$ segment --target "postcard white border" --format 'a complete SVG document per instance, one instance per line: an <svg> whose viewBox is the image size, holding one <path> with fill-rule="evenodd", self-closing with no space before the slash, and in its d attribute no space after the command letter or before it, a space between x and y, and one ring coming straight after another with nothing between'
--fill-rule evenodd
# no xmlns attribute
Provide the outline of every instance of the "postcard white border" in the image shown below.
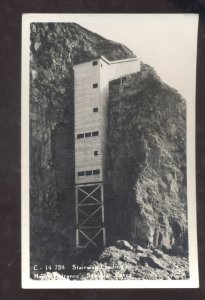
<svg viewBox="0 0 205 300"><path fill-rule="evenodd" d="M29 267L30 266L29 233L30 229L29 222L29 81L30 23L35 22L76 22L76 17L82 20L86 16L90 15L92 18L92 14L23 14L22 19L22 72L21 89L22 93L21 100L21 185L21 230L22 238L21 242L22 258L22 288L29 289L37 289L41 288L50 289L64 289L75 288L80 289L101 288L105 289L124 288L195 288L199 287L198 268L197 232L196 217L196 190L195 145L195 102L191 102L187 104L187 181L188 203L188 220L189 242L189 257L190 279L184 280L128 280L124 281L108 280L86 280L82 281L60 280L40 281L31 279ZM186 16L192 16L197 31L198 18L198 14L189 14ZM129 18L139 16L138 14L129 14ZM169 16L169 14L163 14L163 16ZM195 44L197 44L197 33ZM122 14L115 14L116 17ZM197 56L197 46L195 56ZM145 17L150 15L143 14ZM106 14L102 15L106 18Z"/></svg>

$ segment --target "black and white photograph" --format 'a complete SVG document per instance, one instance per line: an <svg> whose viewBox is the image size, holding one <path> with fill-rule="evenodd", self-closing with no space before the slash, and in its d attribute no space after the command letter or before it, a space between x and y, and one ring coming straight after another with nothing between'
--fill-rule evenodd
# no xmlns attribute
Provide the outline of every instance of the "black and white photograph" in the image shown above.
<svg viewBox="0 0 205 300"><path fill-rule="evenodd" d="M198 263L197 254L195 164L195 103L198 14L24 14L22 20L22 188L22 221L22 288L198 288Z"/></svg>

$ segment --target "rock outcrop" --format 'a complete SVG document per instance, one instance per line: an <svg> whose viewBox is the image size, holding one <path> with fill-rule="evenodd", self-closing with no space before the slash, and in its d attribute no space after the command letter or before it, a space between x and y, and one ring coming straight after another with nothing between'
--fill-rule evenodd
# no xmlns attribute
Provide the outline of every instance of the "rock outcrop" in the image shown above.
<svg viewBox="0 0 205 300"><path fill-rule="evenodd" d="M128 77L123 82L117 81L111 82L110 87L109 132L109 145L111 160L110 169L114 193L116 216L115 226L122 238L129 239L134 243L146 246L156 246L176 250L182 248L187 251L187 209L186 186L186 104L184 99L179 95L177 91L163 83L152 68L146 65L142 64L141 72Z"/></svg>
<svg viewBox="0 0 205 300"><path fill-rule="evenodd" d="M50 272L41 272L39 273L35 272L31 277L40 280L48 280L52 279L59 280L76 280L74 279L83 280L156 280L184 280L189 278L189 267L187 257L171 256L159 249L148 249L140 247L139 246L131 250L127 248L121 248L122 240L119 248L119 242L114 246L107 247L99 256L90 263L87 261L83 260L83 264L79 263L75 264L75 260L73 260L76 269L72 270L68 267L64 273ZM123 241L125 245L130 244L126 241Z"/></svg>

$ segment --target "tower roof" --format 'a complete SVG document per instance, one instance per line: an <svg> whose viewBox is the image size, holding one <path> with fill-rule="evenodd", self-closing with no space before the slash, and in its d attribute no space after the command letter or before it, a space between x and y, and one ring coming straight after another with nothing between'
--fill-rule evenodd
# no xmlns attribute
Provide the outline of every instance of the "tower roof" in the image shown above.
<svg viewBox="0 0 205 300"><path fill-rule="evenodd" d="M74 67L78 65L80 65L90 62L97 60L101 60L100 59L104 61L105 62L110 65L113 64L126 62L131 61L135 61L139 59L136 57L129 58L117 60L111 61L107 59L107 58L102 55L103 56L100 56L94 59L90 60L80 63L74 64Z"/></svg>

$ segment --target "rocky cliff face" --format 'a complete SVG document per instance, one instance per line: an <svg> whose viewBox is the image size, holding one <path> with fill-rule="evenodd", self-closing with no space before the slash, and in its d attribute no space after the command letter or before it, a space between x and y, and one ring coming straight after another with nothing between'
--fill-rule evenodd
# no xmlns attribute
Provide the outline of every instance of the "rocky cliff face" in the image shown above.
<svg viewBox="0 0 205 300"><path fill-rule="evenodd" d="M111 155L110 168L113 178L113 195L112 205L116 212L116 218L113 224L114 235L142 245L154 245L169 248L186 247L187 224L186 217L186 183L185 136L186 110L184 101L176 91L162 83L153 70L144 64L141 72L128 78L122 84L113 81L110 86L109 145ZM31 226L31 259L36 263L40 258L44 261L49 259L54 261L57 253L72 251L75 242L74 183L74 129L73 110L74 106L73 85L73 64L82 62L103 55L110 60L122 59L134 56L132 52L123 45L107 40L73 23L65 24L37 23L31 25L30 93L30 192Z"/></svg>
<svg viewBox="0 0 205 300"><path fill-rule="evenodd" d="M111 155L113 184L116 209L116 228L123 237L143 246L155 246L178 251L187 249L187 236L186 161L186 106L185 101L176 91L162 82L153 69L146 65L142 64L140 72L125 79L123 83L114 80L110 85L109 146Z"/></svg>

